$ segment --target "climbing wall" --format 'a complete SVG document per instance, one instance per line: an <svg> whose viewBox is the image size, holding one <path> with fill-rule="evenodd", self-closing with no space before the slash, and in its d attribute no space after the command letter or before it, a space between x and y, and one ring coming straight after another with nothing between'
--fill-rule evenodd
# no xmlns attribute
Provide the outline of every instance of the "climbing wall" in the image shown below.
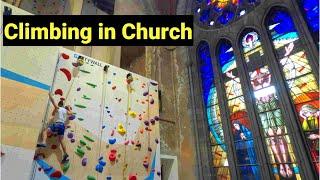
<svg viewBox="0 0 320 180"><path fill-rule="evenodd" d="M54 75L55 68L57 60L58 47L1 47L1 135L1 179L28 179L31 174L34 153L39 131L42 126L42 121L45 113L48 100L48 94ZM1 14L6 15L29 15L29 13L4 2L1 2Z"/></svg>
<svg viewBox="0 0 320 180"><path fill-rule="evenodd" d="M73 109L74 115L68 117L70 122L66 130L64 139L69 157L69 162L62 164L61 162L63 153L55 135L49 135L47 139L47 147L36 149L36 155L34 173L34 179L38 180L51 177L57 177L63 179L160 179L160 146L158 116L158 84L154 81L90 58L65 49L61 49L57 56L59 56L53 86L51 90L57 103L62 98L64 97L66 105L70 105ZM53 107L49 105L46 118L47 125L50 122L51 114Z"/></svg>

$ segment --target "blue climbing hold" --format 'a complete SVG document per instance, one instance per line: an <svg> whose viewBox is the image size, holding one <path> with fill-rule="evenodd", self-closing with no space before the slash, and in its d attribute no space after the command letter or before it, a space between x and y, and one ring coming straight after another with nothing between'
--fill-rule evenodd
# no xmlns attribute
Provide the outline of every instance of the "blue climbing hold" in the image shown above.
<svg viewBox="0 0 320 180"><path fill-rule="evenodd" d="M99 163L101 166L105 166L106 164L106 162L102 160L100 160Z"/></svg>
<svg viewBox="0 0 320 180"><path fill-rule="evenodd" d="M116 138L109 138L109 144L112 144L110 145L115 144L116 140Z"/></svg>
<svg viewBox="0 0 320 180"><path fill-rule="evenodd" d="M112 177L111 176L107 176L106 179L107 180L112 180Z"/></svg>
<svg viewBox="0 0 320 180"><path fill-rule="evenodd" d="M103 166L99 164L97 164L95 170L100 173L102 173L103 169Z"/></svg>

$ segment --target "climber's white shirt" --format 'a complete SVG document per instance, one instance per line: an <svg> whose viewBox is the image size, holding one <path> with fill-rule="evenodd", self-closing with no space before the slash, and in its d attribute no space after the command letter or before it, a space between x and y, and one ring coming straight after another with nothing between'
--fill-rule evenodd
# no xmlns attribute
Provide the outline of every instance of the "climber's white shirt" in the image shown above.
<svg viewBox="0 0 320 180"><path fill-rule="evenodd" d="M58 122L65 123L67 116L67 110L65 108L61 107L60 106L55 114L55 119L56 121L54 122Z"/></svg>

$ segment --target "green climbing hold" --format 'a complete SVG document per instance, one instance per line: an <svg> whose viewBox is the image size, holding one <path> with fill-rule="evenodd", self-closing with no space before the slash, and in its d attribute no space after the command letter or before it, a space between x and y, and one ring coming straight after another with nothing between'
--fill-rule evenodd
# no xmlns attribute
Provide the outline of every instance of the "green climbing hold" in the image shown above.
<svg viewBox="0 0 320 180"><path fill-rule="evenodd" d="M75 153L81 157L83 157L85 153L82 149L78 148L77 148L75 152Z"/></svg>
<svg viewBox="0 0 320 180"><path fill-rule="evenodd" d="M97 85L90 83L87 82L86 84L94 88L97 86Z"/></svg>
<svg viewBox="0 0 320 180"><path fill-rule="evenodd" d="M63 169L62 169L64 173L66 173L70 167L70 162L68 162L63 165Z"/></svg>
<svg viewBox="0 0 320 180"><path fill-rule="evenodd" d="M91 137L84 135L83 136L84 138L91 142L95 142L94 141Z"/></svg>
<svg viewBox="0 0 320 180"><path fill-rule="evenodd" d="M86 108L87 107L83 105L75 104L76 107L82 108Z"/></svg>
<svg viewBox="0 0 320 180"><path fill-rule="evenodd" d="M84 94L82 98L87 100L91 100L91 98L85 95Z"/></svg>
<svg viewBox="0 0 320 180"><path fill-rule="evenodd" d="M86 142L84 140L80 140L80 144L84 146L86 145Z"/></svg>
<svg viewBox="0 0 320 180"><path fill-rule="evenodd" d="M95 180L97 179L93 176L89 175L87 176L87 180Z"/></svg>
<svg viewBox="0 0 320 180"><path fill-rule="evenodd" d="M91 148L91 147L87 145L86 147L88 151L89 150L90 152Z"/></svg>
<svg viewBox="0 0 320 180"><path fill-rule="evenodd" d="M85 119L81 118L78 118L79 121L83 121Z"/></svg>
<svg viewBox="0 0 320 180"><path fill-rule="evenodd" d="M84 70L80 70L81 72L89 74L91 72Z"/></svg>

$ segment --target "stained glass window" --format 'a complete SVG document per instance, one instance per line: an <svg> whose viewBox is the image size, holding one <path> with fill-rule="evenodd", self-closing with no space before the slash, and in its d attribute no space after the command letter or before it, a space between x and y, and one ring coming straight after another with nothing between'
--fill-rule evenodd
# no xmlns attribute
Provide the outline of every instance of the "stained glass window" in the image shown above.
<svg viewBox="0 0 320 180"><path fill-rule="evenodd" d="M310 31L311 31L314 38L317 43L319 43L319 0L301 0L302 6L305 16L305 18L309 27Z"/></svg>
<svg viewBox="0 0 320 180"><path fill-rule="evenodd" d="M282 113L279 106L279 100L277 96L277 90L274 84L272 74L271 74L267 65L260 67L255 67L257 68L249 73L251 84L258 113L261 127L267 150L269 157L269 161L271 165L273 174L276 179L282 179L286 178L297 179L301 179L300 175L298 165L297 167L294 151L291 142L291 136L288 132ZM252 62L251 56L247 54L261 47L261 43L256 41L257 46L250 46L249 48L245 42L248 34L253 34L258 35L254 30L245 34L242 39L242 45L247 64ZM258 54L261 56L252 56L256 60L263 59L263 52ZM260 41L258 36L256 40ZM263 51L262 48L258 51Z"/></svg>
<svg viewBox="0 0 320 180"><path fill-rule="evenodd" d="M210 132L210 136L212 155L213 159L212 164L214 168L215 172L214 174L217 179L230 179L230 175L228 162L226 149L227 149L224 139L224 134L222 129L222 125L220 111L218 103L216 88L214 80L214 76L208 43L204 42L201 42L198 47L198 59L199 69L201 77L202 85L203 98L206 110L206 114L209 126Z"/></svg>
<svg viewBox="0 0 320 180"><path fill-rule="evenodd" d="M203 25L215 27L221 27L228 24L232 21L244 15L250 11L257 5L260 3L260 0L196 0L194 1L195 5L195 14L199 14L199 20Z"/></svg>
<svg viewBox="0 0 320 180"><path fill-rule="evenodd" d="M293 21L289 14L285 11L280 9L275 9L269 13L267 24L267 28L277 55L277 59L281 67L289 89L291 97L295 105L297 114L299 115L300 123L309 147L309 153L313 161L315 168L319 172L320 165L319 164L319 117L320 113L319 108L319 87L315 77L310 66L309 61L304 48L301 42ZM310 0L310 4L314 1Z"/></svg>
<svg viewBox="0 0 320 180"><path fill-rule="evenodd" d="M251 123L248 117L241 86L240 79L238 75L236 61L234 54L233 49L231 45L228 41L221 41L218 47L218 57L220 68L222 72L224 77L223 77L226 93L230 115L229 119L232 125L232 132L234 141L234 145L236 150L237 164L242 179L260 179L260 170L257 164L256 151L255 153L253 136L251 127Z"/></svg>

